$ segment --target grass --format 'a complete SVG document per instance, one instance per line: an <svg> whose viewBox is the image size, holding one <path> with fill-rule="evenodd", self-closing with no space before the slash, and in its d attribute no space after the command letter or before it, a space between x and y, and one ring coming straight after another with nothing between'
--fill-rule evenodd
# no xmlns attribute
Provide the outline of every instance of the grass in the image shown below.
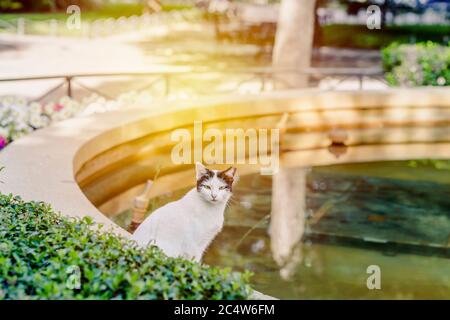
<svg viewBox="0 0 450 320"><path fill-rule="evenodd" d="M141 15L144 10L143 4L137 3L118 3L116 4L110 4L104 5L95 10L83 11L81 13L81 18L90 21L108 18L118 18L122 16L129 17L135 15ZM20 18L23 18L34 21L44 21L52 19L60 21L66 20L68 16L65 12L58 12L54 13L50 12L41 12L39 13L8 13L0 15L0 20L11 22L15 21ZM185 5L163 5L163 11L184 10L192 7Z"/></svg>
<svg viewBox="0 0 450 320"><path fill-rule="evenodd" d="M47 35L52 33L51 26L51 20L57 21L56 35L61 36L79 36L84 34L84 30L74 29L70 30L64 26L69 15L64 12L40 12L38 13L9 13L0 15L0 32L11 32L16 30L17 22L19 18L25 18L25 34ZM104 19L112 18L116 19L123 17L139 16L143 14L144 10L144 6L139 3L123 3L121 4L112 4L104 5L94 10L81 11L81 19L83 23L90 23ZM163 11L170 11L188 9L192 7L185 5L163 5ZM6 24L1 24L2 21L10 24L13 30Z"/></svg>
<svg viewBox="0 0 450 320"><path fill-rule="evenodd" d="M95 10L90 10L85 12L81 10L81 15L82 19L93 20L112 17L113 18L117 18L121 16L127 16L138 15L142 14L143 10L143 4L108 4L110 5L105 5ZM1 14L0 19L7 21L13 21L22 18L35 21L43 21L51 19L62 20L67 19L67 14L63 12L58 12L54 13L49 12L38 13L15 13Z"/></svg>

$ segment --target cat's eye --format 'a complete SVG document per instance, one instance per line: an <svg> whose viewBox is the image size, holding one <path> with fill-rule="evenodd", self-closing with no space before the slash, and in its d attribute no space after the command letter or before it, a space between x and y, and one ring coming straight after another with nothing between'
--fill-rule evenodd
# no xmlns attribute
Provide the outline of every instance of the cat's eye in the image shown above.
<svg viewBox="0 0 450 320"><path fill-rule="evenodd" d="M207 185L204 185L204 189L205 188L209 190L211 189L211 187Z"/></svg>
<svg viewBox="0 0 450 320"><path fill-rule="evenodd" d="M228 187L224 186L222 186L218 189L223 190L227 188Z"/></svg>

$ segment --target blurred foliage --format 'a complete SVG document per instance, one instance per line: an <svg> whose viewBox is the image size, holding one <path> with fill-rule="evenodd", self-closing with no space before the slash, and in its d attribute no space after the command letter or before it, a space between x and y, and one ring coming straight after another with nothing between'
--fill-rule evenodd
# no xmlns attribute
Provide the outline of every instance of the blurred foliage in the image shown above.
<svg viewBox="0 0 450 320"><path fill-rule="evenodd" d="M25 202L18 197L0 194L0 290L0 300L5 299L246 299L251 291L248 285L249 273L242 274L181 259L167 258L157 247L141 248L134 242L105 231L99 230L103 226L92 223L92 218L86 217L82 219L68 218L54 212L49 205L41 202Z"/></svg>
<svg viewBox="0 0 450 320"><path fill-rule="evenodd" d="M352 25L328 25L321 27L321 38L317 45L335 47L342 47L368 49L378 49L387 46L393 42L404 43L431 41L444 44L450 33L450 25L416 25L394 26L386 26L380 30L369 30L366 26Z"/></svg>
<svg viewBox="0 0 450 320"><path fill-rule="evenodd" d="M98 2L100 1L86 0L40 0L36 1L28 0L0 0L0 11L7 13L65 13L68 6L73 5L78 5L84 13L95 14L101 17L111 17L116 18L122 16L140 15L143 13L145 6L143 1L116 3L112 3L108 1ZM194 6L191 5L183 4L165 4L163 3L161 7L163 11L190 9Z"/></svg>
<svg viewBox="0 0 450 320"><path fill-rule="evenodd" d="M423 159L419 160L415 160L409 161L408 166L416 168L420 166L426 166L430 167L430 166L438 170L450 170L450 160L446 160L428 159Z"/></svg>
<svg viewBox="0 0 450 320"><path fill-rule="evenodd" d="M22 3L20 1L12 0L0 0L0 10L5 11L10 11L8 10L16 11L22 9L23 7Z"/></svg>
<svg viewBox="0 0 450 320"><path fill-rule="evenodd" d="M54 11L60 10L61 11L65 11L68 6L73 5L78 5L82 9L91 9L96 7L97 2L90 0L0 0L0 9L3 11L10 11L31 12Z"/></svg>
<svg viewBox="0 0 450 320"><path fill-rule="evenodd" d="M411 87L420 86L450 86L450 45L444 46L430 42L413 45L400 44L394 43L382 50L383 67L384 67L386 78L390 85Z"/></svg>

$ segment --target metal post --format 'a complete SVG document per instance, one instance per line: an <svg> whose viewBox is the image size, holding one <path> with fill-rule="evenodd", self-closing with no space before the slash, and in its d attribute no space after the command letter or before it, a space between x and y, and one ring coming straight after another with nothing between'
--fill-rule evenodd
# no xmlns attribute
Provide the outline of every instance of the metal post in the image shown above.
<svg viewBox="0 0 450 320"><path fill-rule="evenodd" d="M17 33L19 36L23 36L25 33L25 19L23 18L19 18L17 21Z"/></svg>
<svg viewBox="0 0 450 320"><path fill-rule="evenodd" d="M56 36L57 36L58 21L55 19L51 19L50 22L50 35L55 37Z"/></svg>
<svg viewBox="0 0 450 320"><path fill-rule="evenodd" d="M165 74L164 76L165 82L165 97L168 97L170 93L170 76L169 74Z"/></svg>
<svg viewBox="0 0 450 320"><path fill-rule="evenodd" d="M265 92L266 90L266 80L265 78L266 76L264 72L260 74L261 78L261 92Z"/></svg>
<svg viewBox="0 0 450 320"><path fill-rule="evenodd" d="M67 96L71 98L72 98L72 89L71 82L72 78L70 77L66 77L65 80L66 78L67 88Z"/></svg>

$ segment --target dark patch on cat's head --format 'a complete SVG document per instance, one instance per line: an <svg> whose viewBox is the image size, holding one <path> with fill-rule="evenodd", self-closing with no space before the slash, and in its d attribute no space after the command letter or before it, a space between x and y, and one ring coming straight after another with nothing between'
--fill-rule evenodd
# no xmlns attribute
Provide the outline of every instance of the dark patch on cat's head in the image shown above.
<svg viewBox="0 0 450 320"><path fill-rule="evenodd" d="M237 169L233 167L231 167L225 170L217 172L217 177L223 180L227 185L230 191L232 191L232 187L235 180L235 174Z"/></svg>
<svg viewBox="0 0 450 320"><path fill-rule="evenodd" d="M200 189L203 183L208 180L212 178L214 176L214 172L206 168L205 167L205 171L202 174L197 180L197 191L200 191Z"/></svg>

